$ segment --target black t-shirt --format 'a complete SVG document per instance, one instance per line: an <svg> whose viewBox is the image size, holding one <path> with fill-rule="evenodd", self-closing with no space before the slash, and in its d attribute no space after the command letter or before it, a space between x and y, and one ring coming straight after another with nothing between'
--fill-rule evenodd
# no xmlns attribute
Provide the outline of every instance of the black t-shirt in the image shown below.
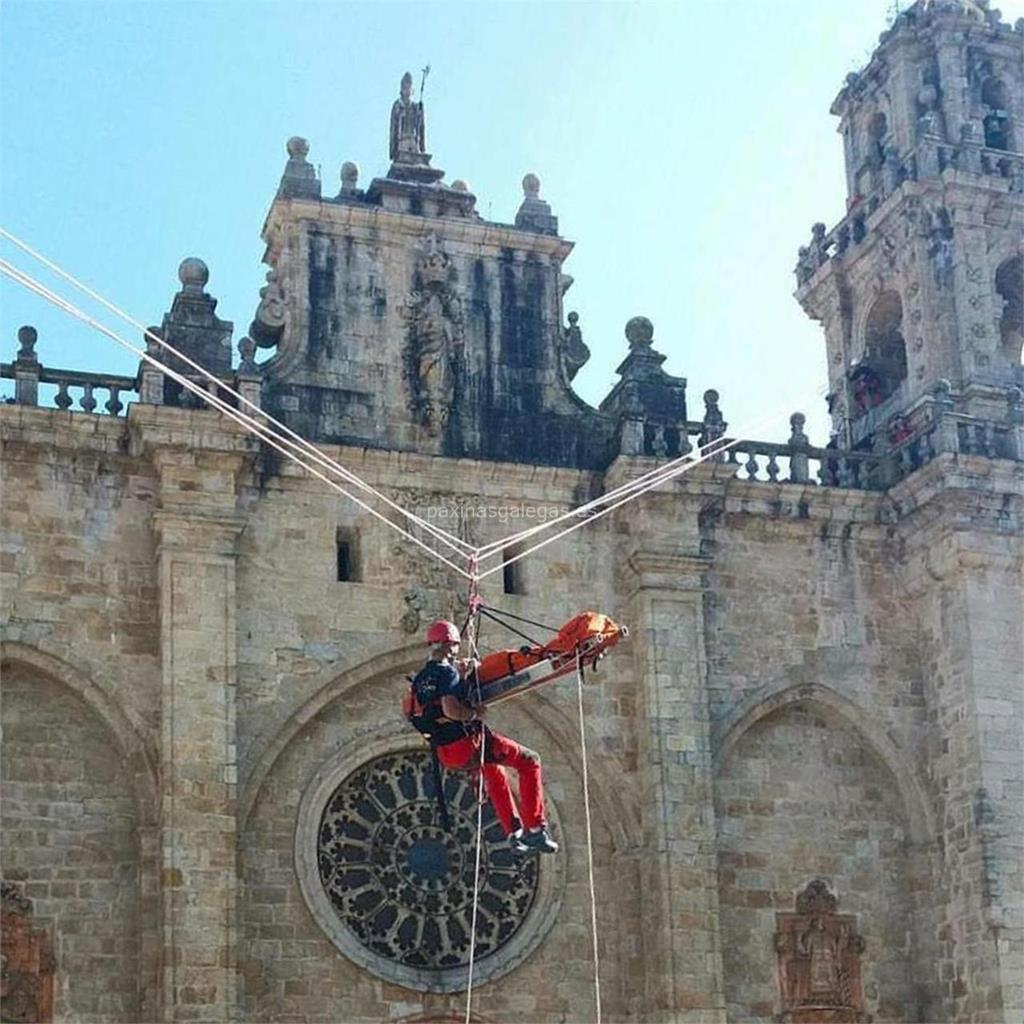
<svg viewBox="0 0 1024 1024"><path fill-rule="evenodd" d="M441 701L444 696L452 696L461 701L465 700L465 685L458 672L452 665L430 659L413 680L412 686L417 700L423 709L423 715L434 743L441 745L461 739L473 730L473 724L454 721L437 721L444 718Z"/></svg>

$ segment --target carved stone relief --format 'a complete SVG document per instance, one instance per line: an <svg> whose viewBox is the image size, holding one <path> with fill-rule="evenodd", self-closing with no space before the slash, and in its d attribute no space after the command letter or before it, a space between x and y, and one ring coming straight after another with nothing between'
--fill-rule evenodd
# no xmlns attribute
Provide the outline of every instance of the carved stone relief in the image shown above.
<svg viewBox="0 0 1024 1024"><path fill-rule="evenodd" d="M406 340L403 353L405 374L410 394L410 407L415 419L432 437L442 433L451 412L453 402L456 364L461 360L464 328L462 302L455 288L456 270L433 232L428 238L426 250L417 261L412 290L399 311L406 324Z"/></svg>
<svg viewBox="0 0 1024 1024"><path fill-rule="evenodd" d="M837 914L838 902L823 880L818 879L811 882L796 898L796 913L776 913L775 949L777 954L777 971L782 1009L776 1019L787 1024L858 1024L866 1019L861 978L860 957L865 948L864 939L858 934L855 916Z"/></svg>

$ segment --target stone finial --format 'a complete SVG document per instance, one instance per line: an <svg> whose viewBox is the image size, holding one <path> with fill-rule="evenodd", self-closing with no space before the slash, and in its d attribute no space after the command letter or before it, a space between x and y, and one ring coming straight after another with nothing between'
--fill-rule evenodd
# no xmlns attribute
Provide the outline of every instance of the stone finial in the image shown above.
<svg viewBox="0 0 1024 1024"><path fill-rule="evenodd" d="M539 197L541 181L534 173L527 173L522 180L524 198L516 215L515 227L546 234L558 234L557 217L552 215L550 205Z"/></svg>
<svg viewBox="0 0 1024 1024"><path fill-rule="evenodd" d="M452 182L450 187L455 191L466 193L471 191L468 183L461 179L457 179Z"/></svg>
<svg viewBox="0 0 1024 1024"><path fill-rule="evenodd" d="M320 198L320 185L315 169L306 159L310 149L309 143L304 137L292 136L286 143L288 158L278 190L278 196L305 198Z"/></svg>
<svg viewBox="0 0 1024 1024"><path fill-rule="evenodd" d="M308 155L310 148L310 144L305 138L298 136L294 136L289 138L286 144L286 150L289 158L304 161Z"/></svg>
<svg viewBox="0 0 1024 1024"><path fill-rule="evenodd" d="M941 405L952 407L953 403L952 398L952 386L949 380L941 377L933 386L932 391L936 402Z"/></svg>
<svg viewBox="0 0 1024 1024"><path fill-rule="evenodd" d="M354 193L357 189L357 184L359 176L359 168L357 164L351 161L345 161L341 166L340 172L341 186L341 194L348 194Z"/></svg>
<svg viewBox="0 0 1024 1024"><path fill-rule="evenodd" d="M17 336L20 347L16 357L19 362L38 362L38 358L35 352L35 347L38 336L37 330L32 325L24 325L18 329Z"/></svg>
<svg viewBox="0 0 1024 1024"><path fill-rule="evenodd" d="M209 270L204 261L197 257L187 257L179 264L178 275L184 291L195 294L202 294L209 279Z"/></svg>
<svg viewBox="0 0 1024 1024"><path fill-rule="evenodd" d="M789 444L803 446L809 444L809 440L803 429L806 422L806 416L800 412L795 412L790 416L791 434L789 440Z"/></svg>
<svg viewBox="0 0 1024 1024"><path fill-rule="evenodd" d="M647 318L643 316L635 316L630 319L625 326L625 334L631 350L652 345L654 324Z"/></svg>
<svg viewBox="0 0 1024 1024"><path fill-rule="evenodd" d="M238 344L238 350L240 354L240 362L238 371L239 375L254 376L259 374L259 369L255 361L256 344L248 337L243 337Z"/></svg>

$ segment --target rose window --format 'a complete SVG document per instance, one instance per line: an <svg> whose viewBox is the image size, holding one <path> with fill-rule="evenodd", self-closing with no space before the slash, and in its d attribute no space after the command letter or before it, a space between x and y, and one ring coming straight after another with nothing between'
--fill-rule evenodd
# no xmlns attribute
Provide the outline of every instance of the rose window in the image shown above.
<svg viewBox="0 0 1024 1024"><path fill-rule="evenodd" d="M320 820L318 842L319 879L336 915L366 949L389 960L413 968L442 970L468 965L473 902L476 837L475 788L469 773L445 771L444 781L451 828L448 832L440 825L430 753L423 751L407 751L378 757L352 772L330 795ZM488 802L484 807L475 957L478 961L499 950L516 934L534 903L538 882L538 859L513 854Z"/></svg>

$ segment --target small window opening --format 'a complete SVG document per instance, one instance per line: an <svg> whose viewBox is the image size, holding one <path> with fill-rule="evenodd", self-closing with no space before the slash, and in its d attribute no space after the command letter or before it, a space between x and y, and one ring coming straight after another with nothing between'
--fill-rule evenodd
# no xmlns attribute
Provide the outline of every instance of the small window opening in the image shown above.
<svg viewBox="0 0 1024 1024"><path fill-rule="evenodd" d="M522 576L522 561L517 561L503 566L503 593L520 595L525 593ZM504 549L502 555L503 561L513 557L519 552L514 549Z"/></svg>
<svg viewBox="0 0 1024 1024"><path fill-rule="evenodd" d="M336 579L340 582L361 582L361 569L359 553L358 532L347 528L338 528L336 542Z"/></svg>

